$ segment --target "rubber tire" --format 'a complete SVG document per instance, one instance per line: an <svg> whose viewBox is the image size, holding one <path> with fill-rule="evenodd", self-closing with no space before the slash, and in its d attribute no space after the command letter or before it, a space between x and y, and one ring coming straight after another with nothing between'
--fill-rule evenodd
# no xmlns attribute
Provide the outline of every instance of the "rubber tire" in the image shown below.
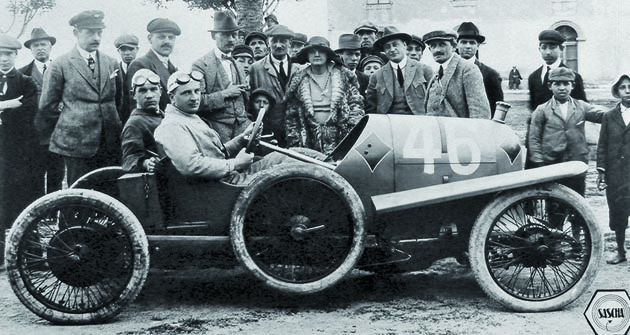
<svg viewBox="0 0 630 335"><path fill-rule="evenodd" d="M142 289L148 273L149 265L148 240L140 223L129 209L112 197L92 190L76 189L68 189L49 194L39 199L33 203L22 212L11 229L7 239L7 246L5 252L8 279L13 290L20 301L30 310L37 315L56 324L73 325L91 324L104 322L119 314L123 308L132 302ZM130 237L132 246L134 264L131 277L127 283L121 295L110 303L93 312L87 313L68 313L53 309L45 305L35 298L26 287L18 269L18 253L21 240L25 232L40 215L58 206L65 206L71 204L88 205L108 213L114 219L118 221Z"/></svg>
<svg viewBox="0 0 630 335"><path fill-rule="evenodd" d="M574 301L590 287L596 276L598 268L602 258L603 248L603 235L597 223L597 218L584 198L568 187L554 183L549 183L506 192L493 199L482 211L475 222L470 236L469 249L471 268L477 281L486 294L508 308L520 312L540 312L558 310ZM485 257L485 250L488 232L497 218L497 213L503 213L504 210L525 198L542 196L564 200L566 204L571 206L582 215L591 236L591 252L588 264L583 274L569 291L557 297L542 301L529 301L520 299L503 290L495 281L489 271Z"/></svg>
<svg viewBox="0 0 630 335"><path fill-rule="evenodd" d="M91 171L82 176L69 186L70 189L86 189L95 190L113 197L117 199L119 198L119 191L117 183L118 178L122 176L126 173L121 166L108 166Z"/></svg>
<svg viewBox="0 0 630 335"><path fill-rule="evenodd" d="M354 268L361 256L364 248L366 236L365 227L366 216L364 207L359 197L350 184L338 174L324 168L310 164L285 164L267 170L252 181L241 193L236 201L232 215L230 230L231 242L235 253L240 263L267 286L284 293L305 294L310 294L324 290L334 285ZM259 195L264 194L267 189L273 185L284 180L293 178L302 178L315 179L326 184L335 190L350 207L354 223L353 228L353 238L350 250L345 258L334 271L325 277L315 281L304 283L293 283L280 280L272 276L257 266L247 249L243 231L244 221L250 206Z"/></svg>

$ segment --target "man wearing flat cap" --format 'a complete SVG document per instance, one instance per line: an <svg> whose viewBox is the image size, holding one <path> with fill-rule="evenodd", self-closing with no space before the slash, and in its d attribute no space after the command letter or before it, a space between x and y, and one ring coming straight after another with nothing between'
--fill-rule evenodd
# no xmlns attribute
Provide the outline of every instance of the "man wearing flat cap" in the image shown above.
<svg viewBox="0 0 630 335"><path fill-rule="evenodd" d="M131 62L127 76L128 86L131 87L130 81L135 73L138 69L146 68L157 74L161 79L161 84L162 90L159 107L162 111L169 102L165 89L167 81L170 75L177 71L177 67L170 61L169 56L173 51L177 37L181 35L181 29L176 23L166 18L157 18L152 20L147 24L148 38L150 45L150 50L143 56L137 58ZM129 106L135 106L136 104L132 94L129 100Z"/></svg>
<svg viewBox="0 0 630 335"><path fill-rule="evenodd" d="M123 101L122 108L120 112L121 123L124 125L129 117L132 109L129 104L131 99L130 78L128 78L128 72L129 66L133 60L135 60L138 50L139 40L137 36L129 34L123 34L114 40L114 44L121 58L120 67L120 72L123 83Z"/></svg>
<svg viewBox="0 0 630 335"><path fill-rule="evenodd" d="M215 42L216 48L211 50L205 55L193 63L192 69L198 71L204 75L201 81L201 102L198 115L208 121L213 129L219 134L222 141L227 142L242 133L251 122L247 116L248 89L244 73L240 70L232 56L232 52L236 46L237 34L240 29L230 12L220 11L214 14L214 27L210 30L212 38Z"/></svg>
<svg viewBox="0 0 630 335"><path fill-rule="evenodd" d="M296 57L297 53L307 44L307 39L308 41L307 35L306 35L302 33L295 33L293 38L291 42L291 46L289 54L291 58L292 58Z"/></svg>
<svg viewBox="0 0 630 335"><path fill-rule="evenodd" d="M381 58L385 64L388 60L387 57L384 53L380 52L373 47L373 43L376 41L377 37L378 29L374 23L367 21L360 25L352 32L360 38L361 46L361 60L366 57L370 55L375 55ZM358 69L361 71L364 69L360 68Z"/></svg>
<svg viewBox="0 0 630 335"><path fill-rule="evenodd" d="M367 88L369 81L369 76L360 71L357 71L357 67L361 56L361 45L359 37L353 34L342 34L339 38L338 49L334 52L339 55L347 68L357 76L360 94L365 98Z"/></svg>
<svg viewBox="0 0 630 335"><path fill-rule="evenodd" d="M69 185L85 174L95 169L106 166L117 165L120 160L120 134L122 127L118 112L122 106L122 80L118 63L115 59L98 51L104 26L104 12L97 10L89 10L80 13L71 18L69 23L72 27L77 44L71 51L53 61L45 76L38 112L35 123L42 137L50 139L49 150L63 156L67 169L67 181Z"/></svg>
<svg viewBox="0 0 630 335"><path fill-rule="evenodd" d="M0 238L4 238L4 233L11 225L21 211L33 201L44 194L44 184L41 165L40 147L33 123L37 108L37 87L34 79L19 72L14 66L18 51L22 46L18 40L7 35L0 35L0 202ZM4 255L0 255L1 262Z"/></svg>
<svg viewBox="0 0 630 335"><path fill-rule="evenodd" d="M250 85L252 91L257 89L262 88L273 94L277 103L268 112L265 116L264 123L264 131L266 134L273 132L275 138L280 146L285 146L285 131L284 120L286 104L282 102L285 95L287 86L292 74L299 70L299 65L291 61L288 55L294 33L287 27L283 25L276 25L267 32L271 50L269 55L253 64L250 71Z"/></svg>
<svg viewBox="0 0 630 335"><path fill-rule="evenodd" d="M256 61L261 59L265 57L269 52L267 41L267 35L261 32L254 31L248 34L245 39L245 44L252 48L254 53L254 57Z"/></svg>
<svg viewBox="0 0 630 335"><path fill-rule="evenodd" d="M50 56L52 47L56 42L56 38L47 34L44 29L39 27L32 30L30 39L24 42L24 46L31 50L34 59L25 66L19 69L20 72L33 78L37 86L37 102L38 102L42 92L44 74L50 66L51 62ZM40 157L39 161L43 169L38 177L46 187L46 192L49 193L62 189L62 182L65 174L63 158L57 154L49 151L48 149L50 138L41 138L40 141L41 148L40 152L42 156Z"/></svg>
<svg viewBox="0 0 630 335"><path fill-rule="evenodd" d="M484 36L480 34L479 29L471 22L463 22L458 29L457 47L459 55L465 60L472 62L480 69L483 79L485 91L490 105L491 113L491 117L493 116L496 108L496 102L504 100L503 91L501 85L502 80L500 74L492 68L479 61L478 56L478 48L485 40Z"/></svg>
<svg viewBox="0 0 630 335"><path fill-rule="evenodd" d="M434 60L439 64L435 75L429 84L427 97L425 103L427 115L455 117L490 119L490 108L483 84L483 78L478 67L473 64L462 59L455 51L457 34L451 30L437 30L424 35L423 40L427 45L432 53Z"/></svg>
<svg viewBox="0 0 630 335"><path fill-rule="evenodd" d="M424 74L427 83L431 80L433 76L433 72L432 68L428 65L420 62L421 58L426 47L426 44L422 40L422 38L416 35L412 34L411 36L412 38L411 42L407 46L407 56L411 59L415 60L419 62Z"/></svg>
<svg viewBox="0 0 630 335"><path fill-rule="evenodd" d="M374 49L383 50L389 59L388 63L371 76L366 94L366 113L391 114L410 114L421 115L425 114L424 101L426 94L427 83L419 63L407 57L406 52L407 44L412 40L410 35L399 31L396 27L390 26L384 28L384 35L374 43Z"/></svg>

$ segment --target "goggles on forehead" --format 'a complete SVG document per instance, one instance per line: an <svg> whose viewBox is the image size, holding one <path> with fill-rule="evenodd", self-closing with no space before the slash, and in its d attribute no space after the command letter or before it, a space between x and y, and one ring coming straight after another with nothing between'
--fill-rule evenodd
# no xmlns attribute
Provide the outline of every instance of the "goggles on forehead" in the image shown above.
<svg viewBox="0 0 630 335"><path fill-rule="evenodd" d="M168 86L168 92L171 92L179 86L188 84L191 80L199 82L203 79L203 74L198 71L194 70L189 73L183 72L181 71L177 73L172 75L169 79Z"/></svg>
<svg viewBox="0 0 630 335"><path fill-rule="evenodd" d="M145 75L143 74L139 75L135 75L132 82L132 88L134 88L138 86L142 86L147 83L145 82L149 82L152 84L156 85L160 84L160 77L153 73L152 73Z"/></svg>

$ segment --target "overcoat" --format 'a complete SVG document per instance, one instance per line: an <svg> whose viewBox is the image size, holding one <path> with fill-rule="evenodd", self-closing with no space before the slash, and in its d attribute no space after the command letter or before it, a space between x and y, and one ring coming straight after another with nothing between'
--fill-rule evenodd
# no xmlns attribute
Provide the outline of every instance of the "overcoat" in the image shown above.
<svg viewBox="0 0 630 335"><path fill-rule="evenodd" d="M151 48L145 55L137 58L129 65L126 75L127 88L130 90L132 86L131 82L135 73L141 69L149 69L160 77L160 84L162 88L159 104L160 110L165 110L166 105L170 103L170 99L167 93L167 85L169 76L178 70L169 60L168 63L168 68L163 64ZM133 94L128 94L129 110L131 111L136 108L136 102Z"/></svg>
<svg viewBox="0 0 630 335"><path fill-rule="evenodd" d="M504 97L503 92L501 85L502 79L499 73L495 70L476 59L475 63L479 68L482 75L485 90L489 103L491 112L491 116L493 116L496 109L496 102L500 101L504 101Z"/></svg>
<svg viewBox="0 0 630 335"><path fill-rule="evenodd" d="M437 74L433 77L428 86L428 90L425 105L427 115L469 118L477 118L490 119L490 106L486 95L482 76L478 67L471 63L464 60L458 55L454 54L448 65L444 70L443 78L439 80Z"/></svg>
<svg viewBox="0 0 630 335"><path fill-rule="evenodd" d="M366 96L366 103L365 112L370 113L387 114L390 109L393 102L394 94L394 86L396 79L392 66L387 62L385 65L371 76L367 89ZM427 83L424 74L423 69L417 61L407 58L407 62L403 72L404 83L403 84L404 94L408 105L413 114L420 115L425 114L424 100L427 92Z"/></svg>
<svg viewBox="0 0 630 335"><path fill-rule="evenodd" d="M33 78L37 86L37 89L38 97L41 96L41 92L43 84L43 74L40 72L35 64L35 60L34 60L29 63L18 70L19 71L23 74L32 78Z"/></svg>
<svg viewBox="0 0 630 335"><path fill-rule="evenodd" d="M120 148L120 134L122 127L118 112L122 105L122 79L119 73L119 66L115 59L97 51L96 70L94 75L76 47L69 52L61 56L53 61L46 73L35 124L42 137L46 138L50 137L49 150L60 155L79 158L90 158L96 154L102 139L106 142L108 148Z"/></svg>
<svg viewBox="0 0 630 335"><path fill-rule="evenodd" d="M314 111L309 82L311 77L309 67L300 70L292 76L285 98L287 105L286 125L287 133L287 146L292 147L304 147L316 150L328 155L360 120L364 116L363 99L359 92L357 78L355 74L341 65L336 65L330 69L332 91L331 98L331 115L325 123L318 123L314 116Z"/></svg>
<svg viewBox="0 0 630 335"><path fill-rule="evenodd" d="M623 120L619 104L611 110L605 113L603 117L602 122L597 150L597 168L605 171L607 187L606 193L609 209L609 215L610 219L609 223L611 230L623 229L627 227L628 217L630 214L630 126L626 126Z"/></svg>

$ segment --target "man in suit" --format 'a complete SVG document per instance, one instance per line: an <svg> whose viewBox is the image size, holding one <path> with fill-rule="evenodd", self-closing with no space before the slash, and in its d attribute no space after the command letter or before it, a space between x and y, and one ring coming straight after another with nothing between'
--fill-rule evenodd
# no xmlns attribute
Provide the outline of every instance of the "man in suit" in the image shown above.
<svg viewBox="0 0 630 335"><path fill-rule="evenodd" d="M204 75L201 81L201 102L198 115L209 121L212 128L219 134L222 141L227 142L242 133L250 122L247 116L247 85L242 70L241 72L231 54L236 44L237 34L240 29L232 15L227 12L222 11L215 13L213 29L209 30L217 48L211 50L205 55L193 63L192 69L198 71Z"/></svg>
<svg viewBox="0 0 630 335"><path fill-rule="evenodd" d="M18 51L22 46L18 40L7 35L0 35L0 201L0 238L4 241L5 230L10 228L13 222L25 207L44 194L44 184L40 176L41 170L38 166L42 158L40 154L40 147L33 124L34 117L37 111L37 87L34 79L16 70L14 66ZM3 259L3 255L0 255L0 265Z"/></svg>
<svg viewBox="0 0 630 335"><path fill-rule="evenodd" d="M177 36L181 35L181 29L176 23L166 18L157 18L152 20L147 24L148 38L150 45L150 49L146 55L137 58L129 64L127 76L128 87L132 86L130 82L135 72L142 68L146 68L157 74L161 79L161 84L162 89L159 106L160 110L164 110L169 101L165 88L169 77L173 73L177 71L177 67L173 65L169 58L175 46ZM136 106L136 102L132 94L130 95L129 106Z"/></svg>
<svg viewBox="0 0 630 335"><path fill-rule="evenodd" d="M101 10L87 10L76 15L69 20L78 44L67 53L54 60L45 75L38 113L35 120L35 125L43 137L50 138L49 150L63 156L68 171L67 180L69 185L85 174L97 168L120 164L120 134L122 128L118 112L122 105L122 80L118 63L115 59L99 51L102 33L105 26L103 22L104 14Z"/></svg>
<svg viewBox="0 0 630 335"><path fill-rule="evenodd" d="M283 101L289 81L293 73L297 72L299 65L292 62L288 55L294 33L287 27L283 25L275 25L268 33L271 50L269 55L263 59L253 64L250 70L250 86L252 91L262 88L274 95L276 103L267 113L264 120L264 132L269 133L273 132L275 138L280 146L285 146L286 134L284 122L286 105Z"/></svg>
<svg viewBox="0 0 630 335"><path fill-rule="evenodd" d="M471 63L464 60L454 52L456 45L457 34L451 30L437 30L424 35L423 39L432 53L434 59L439 65L436 76L429 82L427 97L425 103L427 115L469 118L477 118L490 119L490 108L483 84L483 78L478 67Z"/></svg>
<svg viewBox="0 0 630 335"><path fill-rule="evenodd" d="M339 38L339 48L335 51L341 58L345 66L356 75L359 83L359 93L365 98L367 88L369 81L369 76L368 76L362 72L356 70L361 56L361 46L359 36L352 34L342 34Z"/></svg>
<svg viewBox="0 0 630 335"><path fill-rule="evenodd" d="M265 57L269 52L267 41L267 35L261 32L254 31L248 34L245 39L245 44L252 48L254 54L254 58L256 61L261 59Z"/></svg>
<svg viewBox="0 0 630 335"><path fill-rule="evenodd" d="M483 79L484 88L490 105L491 117L493 116L496 108L496 103L504 99L501 83L502 79L499 73L492 68L479 61L478 56L478 48L485 40L484 36L480 34L479 29L471 22L463 22L458 29L457 47L459 55L465 60L472 62L480 69Z"/></svg>
<svg viewBox="0 0 630 335"><path fill-rule="evenodd" d="M139 40L137 36L129 34L124 34L115 39L114 44L121 58L120 67L120 72L123 83L123 104L120 113L121 122L124 125L128 119L133 108L129 105L131 93L131 89L129 85L130 80L127 78L129 66L133 60L135 60L138 50Z"/></svg>
<svg viewBox="0 0 630 335"><path fill-rule="evenodd" d="M370 55L375 55L382 59L385 64L388 61L387 56L383 53L375 49L373 45L377 38L378 29L374 23L367 21L356 28L353 33L359 37L361 42L361 60L365 58ZM359 71L363 71L363 68L359 68Z"/></svg>
<svg viewBox="0 0 630 335"><path fill-rule="evenodd" d="M31 50L34 60L29 63L25 66L19 69L20 72L33 78L37 86L37 97L36 101L38 102L41 95L44 75L46 71L50 66L51 61L50 56L52 47L56 42L56 38L47 34L42 28L34 28L31 33L31 38L24 43L25 47ZM50 137L40 139L41 146L39 151L42 156L38 160L38 169L39 173L38 178L41 185L46 185L46 192L51 193L61 189L63 180L65 173L65 166L62 157L55 153L50 152L48 149Z"/></svg>
<svg viewBox="0 0 630 335"><path fill-rule="evenodd" d="M389 59L388 63L371 76L366 92L366 113L393 114L413 114L422 115L426 113L423 103L425 98L427 85L422 68L418 62L407 57L406 52L407 45L411 40L411 35L399 32L396 27L384 27L384 36L374 43L374 49L383 50Z"/></svg>

